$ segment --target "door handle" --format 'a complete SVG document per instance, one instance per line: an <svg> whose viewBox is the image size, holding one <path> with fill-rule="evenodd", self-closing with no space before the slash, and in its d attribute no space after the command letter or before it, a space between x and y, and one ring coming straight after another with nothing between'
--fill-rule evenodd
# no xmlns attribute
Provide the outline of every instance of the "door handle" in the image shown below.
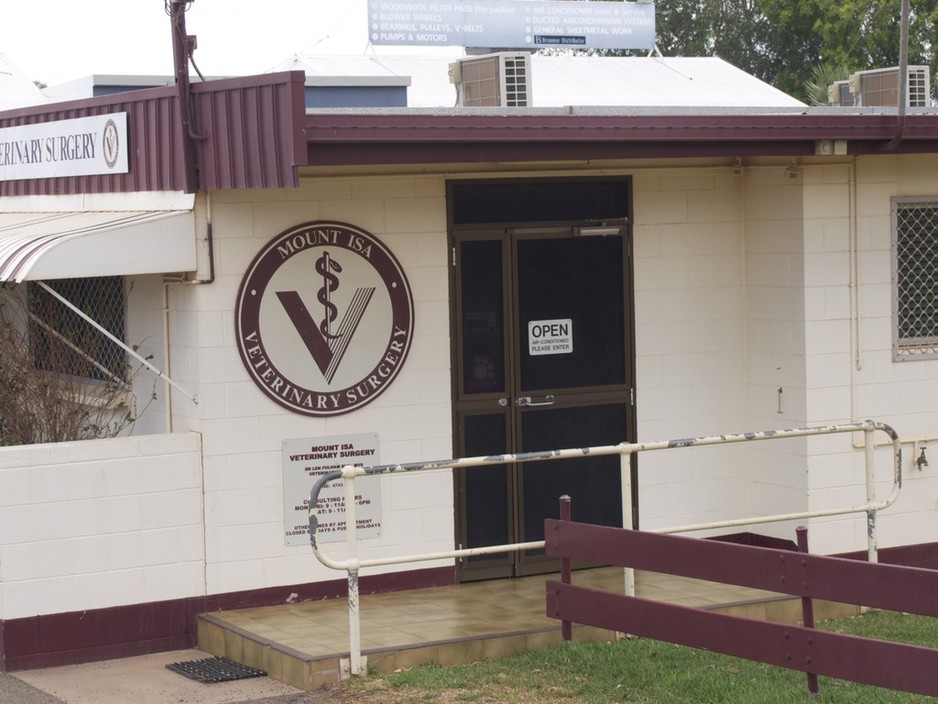
<svg viewBox="0 0 938 704"><path fill-rule="evenodd" d="M548 406L554 404L555 399L553 395L545 395L541 401L535 401L530 397L518 397L516 400L516 405L524 407Z"/></svg>

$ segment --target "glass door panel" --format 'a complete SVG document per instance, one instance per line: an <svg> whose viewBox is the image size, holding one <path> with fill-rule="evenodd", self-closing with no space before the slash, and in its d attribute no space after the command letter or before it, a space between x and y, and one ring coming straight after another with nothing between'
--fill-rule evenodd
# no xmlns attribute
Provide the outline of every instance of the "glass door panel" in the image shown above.
<svg viewBox="0 0 938 704"><path fill-rule="evenodd" d="M523 541L538 541L544 538L544 518L557 518L560 495L571 496L572 519L581 522L614 526L622 526L620 461L618 455L592 456L521 465L522 489ZM521 421L523 438L522 451L614 445L626 440L627 412L625 404L612 404L540 409L523 413ZM530 551L522 557L527 560L543 553Z"/></svg>
<svg viewBox="0 0 938 704"><path fill-rule="evenodd" d="M504 279L502 263L503 243L499 240L470 240L461 243L459 255L460 265L459 275L461 310L462 391L466 395L504 392L506 387L504 309Z"/></svg>
<svg viewBox="0 0 938 704"><path fill-rule="evenodd" d="M621 236L567 238L560 239L522 239L517 242L518 339L523 342L518 351L521 391L617 385L626 384L626 351L624 341L623 240ZM567 340L570 348L562 347Z"/></svg>
<svg viewBox="0 0 938 704"><path fill-rule="evenodd" d="M463 547L478 547L513 543L513 526L511 477L508 465L498 464L459 470L464 488L464 503L467 508ZM465 456L485 456L502 454L507 443L507 416L503 413L492 415L469 415L462 420L465 431ZM468 563L484 563L488 566L500 564L510 566L512 559L510 555L502 553L470 557ZM505 571L503 576L510 575L511 569Z"/></svg>

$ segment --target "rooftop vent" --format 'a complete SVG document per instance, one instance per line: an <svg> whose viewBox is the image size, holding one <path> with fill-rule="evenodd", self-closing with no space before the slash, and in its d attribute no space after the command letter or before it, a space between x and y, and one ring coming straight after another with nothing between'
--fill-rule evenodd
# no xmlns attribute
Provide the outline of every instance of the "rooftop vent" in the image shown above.
<svg viewBox="0 0 938 704"><path fill-rule="evenodd" d="M530 54L525 52L501 52L487 55L469 57L452 63L449 68L450 81L457 86L457 105L471 107L528 107L531 103L530 68Z"/></svg>

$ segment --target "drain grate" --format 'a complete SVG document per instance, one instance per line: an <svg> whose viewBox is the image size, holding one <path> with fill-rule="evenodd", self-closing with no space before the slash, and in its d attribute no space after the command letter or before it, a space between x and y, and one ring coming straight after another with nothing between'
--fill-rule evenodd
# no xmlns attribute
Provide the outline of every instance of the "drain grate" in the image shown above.
<svg viewBox="0 0 938 704"><path fill-rule="evenodd" d="M204 659L179 662L167 664L167 668L194 680L205 683L212 683L230 681L266 676L266 671L242 665L223 657L213 657Z"/></svg>

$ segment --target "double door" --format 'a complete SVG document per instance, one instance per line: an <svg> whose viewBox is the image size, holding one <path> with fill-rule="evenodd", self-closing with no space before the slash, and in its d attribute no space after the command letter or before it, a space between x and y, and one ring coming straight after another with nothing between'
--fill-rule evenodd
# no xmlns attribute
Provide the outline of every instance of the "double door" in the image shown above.
<svg viewBox="0 0 938 704"><path fill-rule="evenodd" d="M461 231L453 235L456 361L454 382L457 453L462 456L485 456L615 444L632 439L633 404L629 246L627 228L603 228L595 235L589 228L544 227ZM574 520L613 526L622 526L622 480L619 456L584 456L573 459L518 463L500 463L456 472L457 544L470 547L542 540L544 518L557 516L560 495L570 495ZM521 551L511 554L472 557L459 563L459 580L525 575L557 569L540 551Z"/></svg>

